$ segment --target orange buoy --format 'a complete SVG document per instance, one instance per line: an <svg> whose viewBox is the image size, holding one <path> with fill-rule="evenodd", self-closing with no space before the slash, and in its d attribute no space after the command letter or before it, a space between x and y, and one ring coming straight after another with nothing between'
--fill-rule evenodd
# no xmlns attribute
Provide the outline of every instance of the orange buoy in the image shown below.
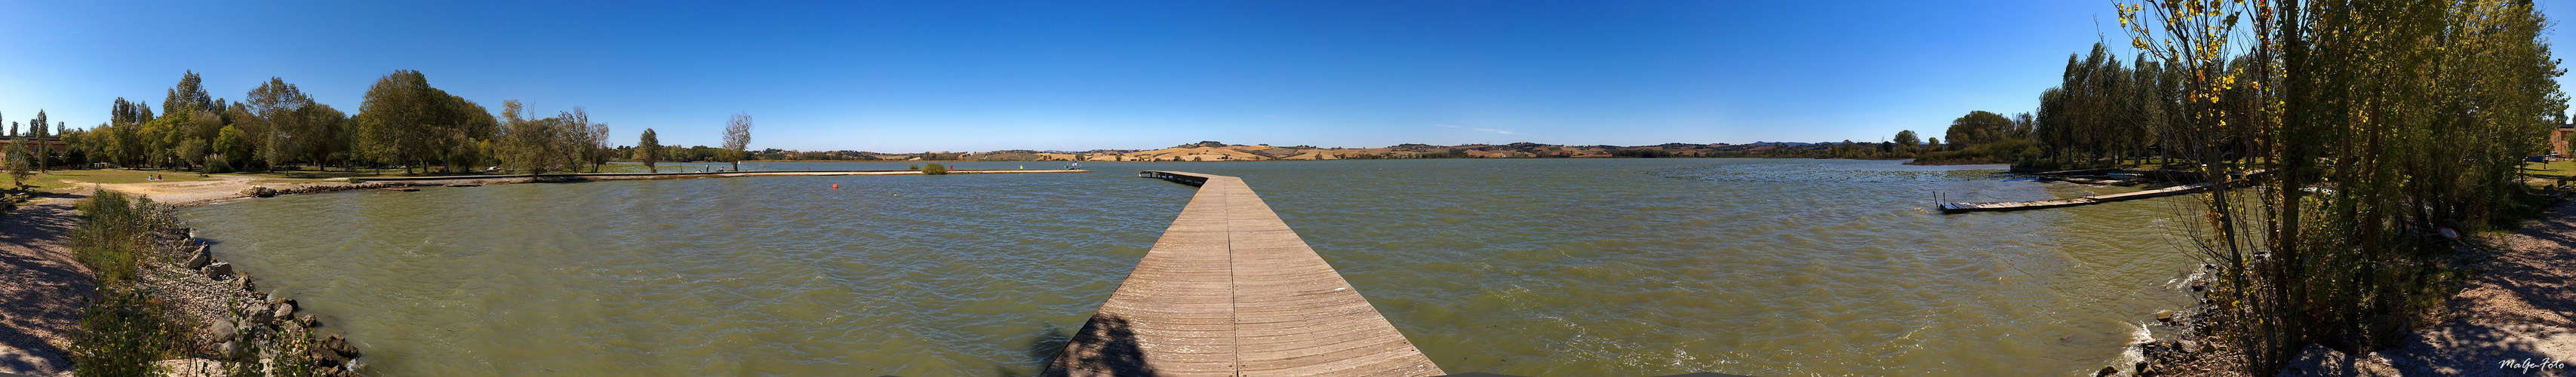
<svg viewBox="0 0 2576 377"><path fill-rule="evenodd" d="M831 186L833 190L837 190L839 188L838 185L839 184L834 184Z"/></svg>

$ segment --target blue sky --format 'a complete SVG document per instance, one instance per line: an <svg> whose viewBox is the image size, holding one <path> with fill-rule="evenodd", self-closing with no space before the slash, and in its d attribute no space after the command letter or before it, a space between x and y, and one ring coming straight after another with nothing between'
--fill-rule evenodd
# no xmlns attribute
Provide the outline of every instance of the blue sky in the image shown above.
<svg viewBox="0 0 2576 377"><path fill-rule="evenodd" d="M211 95L235 99L275 75L326 103L355 114L368 84L394 69L419 69L439 88L493 108L514 98L548 114L580 105L628 144L644 128L654 128L665 143L716 144L726 117L743 111L757 118L753 147L815 150L930 151L1142 149L1200 141L1358 147L1413 143L1655 144L1774 141L1881 140L1904 128L1935 134L1966 111L2028 112L2040 90L2056 84L2066 56L2104 37L2125 46L2108 1L1937 2L1573 1L1302 1L1036 2L856 1L774 4L599 2L260 2L0 1L9 21L0 23L0 116L22 122L44 108L50 117L84 129L104 121L115 97L158 103L186 69L202 74ZM2563 1L2542 1L2552 19L2566 19Z"/></svg>

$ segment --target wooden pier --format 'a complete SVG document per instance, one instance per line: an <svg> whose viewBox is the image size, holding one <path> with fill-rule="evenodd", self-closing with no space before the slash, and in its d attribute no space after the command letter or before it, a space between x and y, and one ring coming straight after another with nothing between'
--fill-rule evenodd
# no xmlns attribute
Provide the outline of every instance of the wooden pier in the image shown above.
<svg viewBox="0 0 2576 377"><path fill-rule="evenodd" d="M1446 374L1422 354L1323 259L1312 250L1239 178L1184 172L1146 171L1139 175L1200 187L1198 192L1126 279L1046 369L1046 376L1437 376Z"/></svg>
<svg viewBox="0 0 2576 377"><path fill-rule="evenodd" d="M2202 183L2124 193L2091 196L2063 199L2015 202L1964 202L1944 203L1940 204L1943 214L1951 214L1971 212L1994 212L2052 208L2094 204L2130 200L2188 194L2207 190L2217 183Z"/></svg>
<svg viewBox="0 0 2576 377"><path fill-rule="evenodd" d="M2206 182L2133 192L2050 200L2015 202L1960 202L1938 203L1943 214L1952 214L1972 212L1995 212L2065 207L2188 194L2206 191L2221 185L2241 185L2253 183L2252 178L2268 174L2268 170L2258 170L2225 173L2226 180L2215 182ZM2201 173L2175 170L2155 170L2143 172L2162 175L2167 179L2185 176L2197 177ZM2079 174L2084 173L2118 171L2117 169L2089 169L2038 173L2034 174Z"/></svg>

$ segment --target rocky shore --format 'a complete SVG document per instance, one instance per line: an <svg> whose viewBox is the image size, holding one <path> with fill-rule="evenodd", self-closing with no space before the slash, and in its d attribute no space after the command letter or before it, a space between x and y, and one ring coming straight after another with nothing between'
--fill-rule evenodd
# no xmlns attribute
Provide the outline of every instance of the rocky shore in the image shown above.
<svg viewBox="0 0 2576 377"><path fill-rule="evenodd" d="M177 322L189 324L198 329L187 351L204 360L176 360L160 363L183 374L194 372L217 373L221 370L187 370L222 366L228 355L237 355L256 350L288 350L273 340L311 332L322 324L310 314L299 315L296 300L272 295L260 290L252 276L235 270L230 263L214 258L210 246L193 237L187 228L165 231L161 238L169 240L139 271L141 286L163 301ZM316 369L329 376L356 376L364 369L357 360L363 354L336 333L318 338L307 351Z"/></svg>
<svg viewBox="0 0 2576 377"><path fill-rule="evenodd" d="M266 198L280 195L303 194L369 189L398 189L409 188L410 184L402 183L370 182L361 182L357 183L324 183L302 184L275 187L269 186L252 186L241 190L240 195L245 197Z"/></svg>

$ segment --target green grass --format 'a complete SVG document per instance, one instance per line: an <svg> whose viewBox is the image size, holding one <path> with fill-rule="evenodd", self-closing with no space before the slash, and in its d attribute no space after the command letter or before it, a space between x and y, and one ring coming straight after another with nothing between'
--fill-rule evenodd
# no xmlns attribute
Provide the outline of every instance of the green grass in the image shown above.
<svg viewBox="0 0 2576 377"><path fill-rule="evenodd" d="M2522 165L2523 172L2533 177L2553 179L2564 178L2576 178L2576 161L2559 161L2546 163L2526 163Z"/></svg>

